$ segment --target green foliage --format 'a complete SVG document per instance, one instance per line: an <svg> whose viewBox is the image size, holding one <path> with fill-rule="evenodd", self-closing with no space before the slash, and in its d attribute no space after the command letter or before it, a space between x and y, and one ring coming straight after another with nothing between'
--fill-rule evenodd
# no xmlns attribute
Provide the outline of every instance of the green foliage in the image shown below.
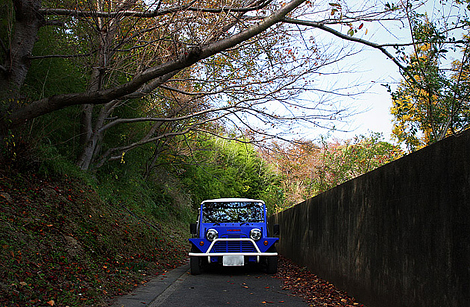
<svg viewBox="0 0 470 307"><path fill-rule="evenodd" d="M99 183L98 191L103 199L109 202L117 205L121 204L126 207L130 208L134 211L143 216L151 216L160 220L165 220L178 219L184 221L189 221L191 214L191 208L189 203L182 203L177 201L176 197L169 193L169 189L153 176L150 180L143 177L142 161L145 161L145 150L143 148L125 155L124 159L110 163L99 169L96 173ZM184 193L182 190L178 193Z"/></svg>
<svg viewBox="0 0 470 307"><path fill-rule="evenodd" d="M86 183L90 185L96 185L95 181L90 174L86 173L82 171L67 157L61 154L58 149L54 146L44 143L40 143L36 149L34 150L37 156L36 158L39 166L38 169L38 173L42 176L48 177L63 178L70 177L79 179Z"/></svg>
<svg viewBox="0 0 470 307"><path fill-rule="evenodd" d="M40 30L38 42L34 45L33 55L38 57L42 56L55 55L59 57L48 57L36 59L31 62L31 67L29 71L22 91L27 94L32 99L39 99L59 94L81 92L86 89L88 77L86 72L86 68L77 60L67 57L79 53L76 46L70 44L76 39L65 33L63 29L59 27L44 27Z"/></svg>
<svg viewBox="0 0 470 307"><path fill-rule="evenodd" d="M46 57L32 60L30 68L22 90L23 95L27 96L29 101L66 93L82 92L86 89L88 77L85 72L85 67L78 62L66 57L77 53L76 49L69 41L74 39L68 35L59 27L42 27L39 35L39 39L33 50L33 56L38 57L50 55L65 56L63 57ZM36 144L42 143L54 146L58 152L72 161L76 158L80 149L80 125L81 107L73 106L40 117L28 122L24 130L28 130L28 139L35 140Z"/></svg>
<svg viewBox="0 0 470 307"><path fill-rule="evenodd" d="M242 197L260 199L265 200L270 211L281 201L283 196L279 191L280 182L279 178L258 155L252 145L236 142L230 142L211 138L200 142L198 150L193 155L186 158L183 175L181 177L182 182L186 185L193 198L194 204L199 204L202 200L225 197Z"/></svg>

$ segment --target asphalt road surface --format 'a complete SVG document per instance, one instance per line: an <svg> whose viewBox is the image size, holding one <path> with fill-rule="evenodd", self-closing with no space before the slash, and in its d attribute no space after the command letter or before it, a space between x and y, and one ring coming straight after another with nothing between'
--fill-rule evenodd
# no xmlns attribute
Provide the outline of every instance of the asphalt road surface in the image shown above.
<svg viewBox="0 0 470 307"><path fill-rule="evenodd" d="M237 306L249 307L254 306L270 306L297 307L308 306L301 298L293 296L287 291L282 289L282 281L273 277L256 268L232 267L234 268L222 267L214 268L194 276L189 274L189 266L186 265L158 277L137 289L131 294L122 297L112 306L117 307L135 307L139 306L164 307L204 307Z"/></svg>

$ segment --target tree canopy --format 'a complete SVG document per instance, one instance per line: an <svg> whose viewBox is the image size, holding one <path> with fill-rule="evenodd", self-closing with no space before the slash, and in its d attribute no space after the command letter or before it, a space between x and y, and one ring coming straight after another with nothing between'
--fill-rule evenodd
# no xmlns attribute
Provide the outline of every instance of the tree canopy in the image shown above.
<svg viewBox="0 0 470 307"><path fill-rule="evenodd" d="M394 118L394 124L393 135L400 143L405 145L412 151L440 140L449 135L455 134L468 128L470 123L469 102L470 92L468 76L469 68L468 9L459 1L450 3L444 2L443 9L438 16L408 9L408 17L413 44L411 50L403 48L398 49L399 56L406 65L402 72L403 78L396 90L392 92L392 106L391 111Z"/></svg>
<svg viewBox="0 0 470 307"><path fill-rule="evenodd" d="M392 89L398 137L404 136L411 140L422 131L433 140L468 127L467 58L467 36L468 18L462 14L460 19L447 19L441 25L416 9L426 7L426 0L376 5L351 1L343 2L315 3L305 0L278 1L266 0L233 1L145 0L94 1L12 0L1 3L0 54L0 159L14 159L23 138L38 144L49 144L83 170L97 170L134 161L140 161L143 178L149 178L163 163L178 163L175 157L186 151L196 154L202 146L212 146L214 141L200 138L203 134L256 145L264 143L281 152L312 154L308 159L320 159L318 147L335 147L334 154L324 151L323 160L338 166L317 172L310 183L294 177L302 187L296 200L324 190L367 170L374 160L352 158L351 168L343 169L362 143L377 149L394 152L395 148L379 145L377 138L357 140L355 147L340 143L314 145L313 141L295 138L292 133L316 127L331 128L352 111L341 103L343 97L354 95L349 87L325 87L325 82L317 82L329 74L339 74L337 63L360 51L350 47L350 43L376 49L395 63L404 77L398 89ZM369 25L376 23L384 26L388 22L409 23L411 41L385 43L366 39ZM247 186L261 193L260 182L272 180L269 172L257 179L242 178L239 163L230 162L233 166L225 176L239 179L238 186L218 188L225 193L241 194ZM289 187L274 186L273 202L282 202ZM227 154L224 145L212 156L199 156L201 160L211 161ZM188 167L184 171L205 180L200 168ZM328 45L321 40L326 36L336 38L338 43ZM448 1L460 8L466 13L468 9L459 1ZM259 161L250 152L249 162L258 165ZM212 177L221 170L215 167L208 172ZM450 53L461 56L450 61ZM293 148L280 142L290 140ZM195 194L204 195L199 189Z"/></svg>
<svg viewBox="0 0 470 307"><path fill-rule="evenodd" d="M334 25L346 25L348 37L361 30L365 21L399 18L399 11L385 8L363 7L359 10L349 9L346 4L334 3L317 4L304 0L282 2L266 0L238 1L143 1L135 0L63 1L15 0L5 2L1 8L5 27L0 34L1 41L0 92L2 115L0 119L0 134L3 140L14 129L42 130L53 122L62 127L64 122L56 117L67 117L75 123L65 138L78 141L70 148L80 168L85 170L98 167L109 161L118 160L129 151L146 144L194 131L216 134L213 127L222 123L238 130L238 137L248 134L257 138L282 138L281 130L290 133L293 125L328 126L328 122L342 119L349 111L324 95L340 91L316 86L314 78L322 73L322 69L348 56L347 50L342 47L328 52L322 49L315 36L306 37L305 26L332 33ZM318 94L307 100L300 95L307 90Z"/></svg>
<svg viewBox="0 0 470 307"><path fill-rule="evenodd" d="M330 140L325 136L320 143L305 141L287 145L275 143L269 151L265 150L262 152L264 159L272 165L281 177L279 189L282 189L284 197L283 202L278 205L277 211L295 205L319 194L395 160L404 155L400 148L383 140L383 135L372 132L368 135L360 135L348 140Z"/></svg>

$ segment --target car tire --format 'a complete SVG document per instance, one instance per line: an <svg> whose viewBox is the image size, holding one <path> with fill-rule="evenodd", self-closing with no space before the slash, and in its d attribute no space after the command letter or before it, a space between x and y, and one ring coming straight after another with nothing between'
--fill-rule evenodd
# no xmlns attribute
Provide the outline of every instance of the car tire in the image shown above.
<svg viewBox="0 0 470 307"><path fill-rule="evenodd" d="M190 271L191 275L197 275L201 274L201 266L202 268L201 261L201 257L191 256L190 259Z"/></svg>
<svg viewBox="0 0 470 307"><path fill-rule="evenodd" d="M267 256L266 259L266 272L269 274L276 274L277 272L278 260L278 256ZM268 252L277 252L276 246L271 246L273 247L269 248Z"/></svg>
<svg viewBox="0 0 470 307"><path fill-rule="evenodd" d="M276 274L277 272L278 261L278 257L276 256L268 256L267 258L266 256L267 264L266 270L268 274Z"/></svg>

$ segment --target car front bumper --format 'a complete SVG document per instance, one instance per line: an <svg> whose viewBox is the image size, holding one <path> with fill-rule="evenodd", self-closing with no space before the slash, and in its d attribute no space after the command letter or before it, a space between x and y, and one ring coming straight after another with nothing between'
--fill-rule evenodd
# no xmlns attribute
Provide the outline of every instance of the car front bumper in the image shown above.
<svg viewBox="0 0 470 307"><path fill-rule="evenodd" d="M210 257L238 256L250 256L257 257L257 262L259 262L259 257L266 256L276 256L279 254L276 252L262 252L254 240L250 238L218 238L212 241L206 252L190 252L188 256L204 257L208 257L210 263ZM238 246L239 243L241 251L237 251L233 246ZM225 244L226 248L221 248L221 244ZM243 251L243 249L247 249L250 251Z"/></svg>

